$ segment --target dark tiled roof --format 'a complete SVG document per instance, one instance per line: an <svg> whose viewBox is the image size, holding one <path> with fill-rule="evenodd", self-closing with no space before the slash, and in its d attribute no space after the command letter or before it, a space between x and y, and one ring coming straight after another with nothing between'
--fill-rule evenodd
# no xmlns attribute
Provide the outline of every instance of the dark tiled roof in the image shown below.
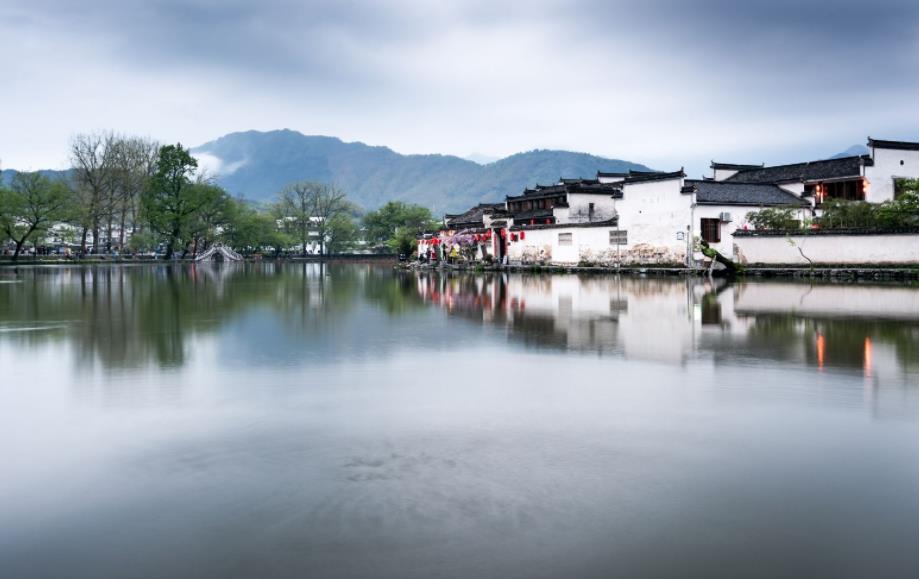
<svg viewBox="0 0 919 579"><path fill-rule="evenodd" d="M795 205L799 206L808 205L805 201L773 184L753 183L740 183L731 181L687 180L686 187L692 187L696 194L696 202L700 204L728 205L771 206Z"/></svg>
<svg viewBox="0 0 919 579"><path fill-rule="evenodd" d="M608 220L592 222L566 223L540 224L528 224L524 223L520 224L516 223L510 228L513 231L540 229L578 228L601 227L617 226L618 222L618 216Z"/></svg>
<svg viewBox="0 0 919 579"><path fill-rule="evenodd" d="M554 214L552 208L547 208L543 209L537 209L513 213L512 216L515 220L524 219L538 219L553 218Z"/></svg>
<svg viewBox="0 0 919 579"><path fill-rule="evenodd" d="M452 214L445 215L445 219L447 227L452 228L474 225L482 226L484 224L483 215L504 211L504 203L482 203L461 214L450 215Z"/></svg>
<svg viewBox="0 0 919 579"><path fill-rule="evenodd" d="M771 183L801 181L810 181L850 177L858 177L861 173L861 167L868 159L862 156L854 156L840 158L776 166L765 167L740 171L724 181L729 181L753 183Z"/></svg>
<svg viewBox="0 0 919 579"><path fill-rule="evenodd" d="M550 198L554 198L565 193L565 189L562 188L558 190L525 190L522 195L514 196L507 196L506 199L509 202L524 200L532 200Z"/></svg>
<svg viewBox="0 0 919 579"><path fill-rule="evenodd" d="M623 196L620 183L608 183L604 184L596 183L591 184L578 184L569 186L567 192L577 194L589 194L604 195L619 198Z"/></svg>
<svg viewBox="0 0 919 579"><path fill-rule="evenodd" d="M579 180L573 183L554 186L537 186L537 189L525 189L522 195L510 196L505 197L508 202L556 197L560 195L566 195L570 193L585 194L593 194L622 197L621 187L619 183L601 183L591 180Z"/></svg>
<svg viewBox="0 0 919 579"><path fill-rule="evenodd" d="M584 184L588 185L593 184L598 184L600 180L596 179L572 178L560 178L559 182L564 185L580 184Z"/></svg>
<svg viewBox="0 0 919 579"><path fill-rule="evenodd" d="M650 172L630 171L630 175L624 180L624 184L647 182L662 180L668 180L686 177L682 168L678 171L666 173L664 172Z"/></svg>
<svg viewBox="0 0 919 579"><path fill-rule="evenodd" d="M597 171L596 178L598 179L602 177L611 178L624 178L629 174L626 172L607 172Z"/></svg>
<svg viewBox="0 0 919 579"><path fill-rule="evenodd" d="M896 141L873 139L869 137L867 145L872 148L892 149L901 150L919 150L919 143L915 142Z"/></svg>
<svg viewBox="0 0 919 579"><path fill-rule="evenodd" d="M715 170L744 170L764 168L764 164L743 164L721 163L712 161L710 167Z"/></svg>
<svg viewBox="0 0 919 579"><path fill-rule="evenodd" d="M550 192L564 192L566 188L565 184L542 185L538 184L532 189L528 188L524 190L524 195Z"/></svg>

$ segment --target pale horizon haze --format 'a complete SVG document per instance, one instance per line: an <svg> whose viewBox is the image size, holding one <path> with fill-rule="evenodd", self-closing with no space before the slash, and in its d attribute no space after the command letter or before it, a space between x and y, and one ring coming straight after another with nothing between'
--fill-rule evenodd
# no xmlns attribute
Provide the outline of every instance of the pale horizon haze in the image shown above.
<svg viewBox="0 0 919 579"><path fill-rule="evenodd" d="M669 0L637 2L484 1L452 2L216 1L8 0L0 6L0 50L5 57L0 90L0 169L66 168L69 139L76 133L109 130L195 146L234 131L286 129L389 147L402 154L446 154L495 158L533 149L562 149L633 161L666 171L684 166L696 177L711 161L778 163L829 157L871 137L919 141L919 3L902 1L734 2L707 0L691 4Z"/></svg>

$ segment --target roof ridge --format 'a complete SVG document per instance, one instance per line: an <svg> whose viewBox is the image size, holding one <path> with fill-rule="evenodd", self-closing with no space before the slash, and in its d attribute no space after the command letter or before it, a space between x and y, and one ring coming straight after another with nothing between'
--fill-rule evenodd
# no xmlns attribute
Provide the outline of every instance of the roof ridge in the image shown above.
<svg viewBox="0 0 919 579"><path fill-rule="evenodd" d="M754 168L738 171L738 174L741 173L756 171L766 169L789 167L798 165L807 166L814 164L821 163L835 162L847 160L855 158L863 158L867 155L850 155L852 156L839 157L828 159L821 159L808 161L804 161L793 163L789 163L777 165L765 165L761 167Z"/></svg>

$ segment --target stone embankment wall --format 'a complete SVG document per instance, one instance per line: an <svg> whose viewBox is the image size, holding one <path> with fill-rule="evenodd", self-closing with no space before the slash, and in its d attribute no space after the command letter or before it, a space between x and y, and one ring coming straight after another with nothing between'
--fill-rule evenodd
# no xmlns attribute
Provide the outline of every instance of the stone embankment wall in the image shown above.
<svg viewBox="0 0 919 579"><path fill-rule="evenodd" d="M823 231L804 234L792 234L786 235L769 232L739 232L734 235L734 259L747 265L890 265L919 264L919 231L899 233L830 232Z"/></svg>
<svg viewBox="0 0 919 579"><path fill-rule="evenodd" d="M685 264L686 254L685 242L681 242L670 245L656 245L638 242L617 246L615 241L620 233L616 227L595 226L587 227L572 226L525 230L522 240L519 235L517 241L508 242L509 261L513 264L574 266L579 265L588 265L612 267L618 265L666 265L681 266Z"/></svg>

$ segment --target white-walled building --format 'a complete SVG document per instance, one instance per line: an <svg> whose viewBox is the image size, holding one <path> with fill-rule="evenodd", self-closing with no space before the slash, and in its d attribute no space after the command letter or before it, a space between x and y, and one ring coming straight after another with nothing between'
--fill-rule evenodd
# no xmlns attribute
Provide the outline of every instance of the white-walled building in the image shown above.
<svg viewBox="0 0 919 579"><path fill-rule="evenodd" d="M691 192L694 200L692 212L694 236L705 241L723 255L728 256L734 255L733 238L734 231L753 229L753 225L749 223L749 215L764 208L792 209L797 219L801 221L810 216L810 204L788 191L772 184L755 184L708 180L685 180L685 190Z"/></svg>
<svg viewBox="0 0 919 579"><path fill-rule="evenodd" d="M919 143L881 140L869 138L867 143L869 154L777 166L735 165L712 162L713 180L740 183L773 184L809 201L817 210L822 202L829 199L838 199L879 203L892 200L897 196L900 184L905 180L919 178Z"/></svg>
<svg viewBox="0 0 919 579"><path fill-rule="evenodd" d="M789 209L800 223L820 215L821 205L830 199L879 203L897 198L904 180L919 178L919 143L868 139L869 154L775 166L712 162L712 178L688 179L682 169L674 172L632 171L625 173L598 172L594 179L561 179L555 184L524 189L520 195L509 195L502 204L481 204L463 214L447 216L445 235L449 243L473 235L479 246L475 256L513 264L569 265L657 265L682 266L700 263L705 257L694 251L696 239L704 240L723 255L737 257L734 232L753 230L749 215L764 208ZM428 253L436 242L429 240L420 243L419 254Z"/></svg>
<svg viewBox="0 0 919 579"><path fill-rule="evenodd" d="M511 203L518 202L522 197L509 198L509 212L514 216L509 253L511 262L565 265L664 265L681 266L686 264L689 247L691 197L681 194L685 174L681 170L670 173L635 171L626 174L612 173L598 173L596 179L561 186L568 202L554 212L554 218L541 223L518 219Z"/></svg>

